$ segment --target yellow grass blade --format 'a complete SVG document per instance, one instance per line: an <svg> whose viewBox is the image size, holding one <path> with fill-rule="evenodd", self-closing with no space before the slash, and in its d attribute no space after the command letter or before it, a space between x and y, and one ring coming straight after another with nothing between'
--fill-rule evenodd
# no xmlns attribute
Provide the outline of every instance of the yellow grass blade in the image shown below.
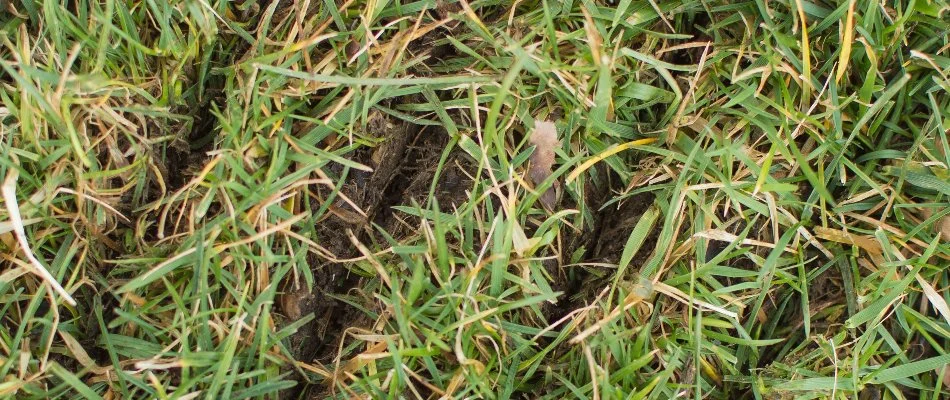
<svg viewBox="0 0 950 400"><path fill-rule="evenodd" d="M631 148L650 144L656 141L655 137L636 140L610 148L586 161L569 174L565 181L569 184L582 173L598 162L603 160L610 156Z"/></svg>
<svg viewBox="0 0 950 400"><path fill-rule="evenodd" d="M839 82L846 72L850 59L852 48L852 44L854 36L854 15L856 0L850 0L846 17L844 22L843 33L841 41L841 50L839 54L839 58L835 82Z"/></svg>

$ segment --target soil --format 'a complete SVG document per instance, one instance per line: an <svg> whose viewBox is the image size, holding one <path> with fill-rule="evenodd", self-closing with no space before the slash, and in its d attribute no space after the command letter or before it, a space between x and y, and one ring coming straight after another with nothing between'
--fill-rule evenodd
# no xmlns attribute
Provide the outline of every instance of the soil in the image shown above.
<svg viewBox="0 0 950 400"><path fill-rule="evenodd" d="M574 310L588 305L609 282L608 274L599 273L598 267L573 267L563 268L553 271L559 265L567 265L571 263L570 257L577 252L583 253L577 263L584 264L598 263L615 264L619 262L626 241L639 219L654 202L653 194L647 193L634 195L617 204L605 205L606 201L614 197L623 187L618 177L614 175L605 167L601 166L598 170L598 176L606 176L605 182L599 184L591 184L585 202L593 211L593 219L583 231L570 231L565 241L565 249L560 260L553 260L545 264L552 276L561 278L552 283L552 289L565 293L556 304L549 305L546 314L551 316L547 322L553 323ZM655 247L655 232L648 236L640 251L630 263L634 266L643 264L651 255L648 250ZM576 207L576 204L566 204L561 207ZM636 271L635 267L627 271Z"/></svg>
<svg viewBox="0 0 950 400"><path fill-rule="evenodd" d="M418 126L377 115L367 125L367 134L383 139L377 147L357 150L349 157L356 162L372 167L372 172L345 170L337 164L327 172L336 179L346 173L345 185L339 189L365 213L365 217L339 198L333 202L329 212L316 225L317 241L342 260L361 256L345 232L350 231L370 249L387 247L384 238L375 227L379 227L398 241L419 234L411 221L403 221L394 206L426 205L430 188L449 137L441 128ZM639 218L654 201L651 193L633 196L618 204L603 208L604 203L623 188L623 183L606 168L598 167L598 176L604 177L601 182L589 185L585 201L591 208L593 218L582 231L566 233L562 240L564 251L559 258L546 261L545 266L554 278L553 289L564 293L560 302L548 306L549 324L587 303L607 284L607 274L592 273L585 267L558 267L571 263L571 254L580 253L580 263L617 263L626 240ZM309 260L314 271L314 286L307 288L286 288L278 303L287 324L311 314L316 316L289 338L289 350L295 359L332 369L341 345L346 345L345 329L352 327L369 328L373 322L361 311L340 299L344 298L371 309L375 306L355 292L361 285L361 277L348 269L345 263L334 263L312 256ZM449 154L439 176L434 195L441 210L450 210L463 204L468 198L466 192L472 185L466 172L475 170L475 164L468 155L457 150ZM311 385L297 387L283 394L281 398L320 398L327 388L317 381ZM316 186L311 189L325 200L330 193L329 188ZM650 254L643 250L634 263L642 263ZM568 199L559 208L576 207ZM321 205L317 199L311 206L316 211ZM643 249L653 248L652 243L645 243Z"/></svg>
<svg viewBox="0 0 950 400"><path fill-rule="evenodd" d="M346 173L345 185L339 191L358 206L362 214L337 196L325 217L316 223L317 240L341 261L362 256L349 238L348 231L369 249L386 247L385 238L378 229L383 230L398 241L417 234L417 230L400 218L395 206L425 205L443 150L448 145L448 134L440 128L417 126L376 115L367 125L367 134L382 138L381 143L374 148L360 148L349 157L354 161L372 168L372 172L353 170L345 171L338 165L329 168L328 173L337 178ZM312 314L316 317L301 327L289 339L289 350L296 360L329 366L335 363L340 344L346 342L345 330L350 327L369 327L372 323L362 311L341 300L345 298L358 303L368 301L353 293L361 284L360 276L348 269L346 263L333 263L312 255L308 260L314 270L314 285L310 287L286 287L278 302L287 324ZM465 192L471 185L470 178L462 171L475 169L466 155L453 151L447 158L434 193L440 208L449 210L460 205L468 198ZM300 387L283 394L281 398L317 398L324 388L318 383L309 388ZM311 188L324 200L332 192L321 185ZM314 199L313 210L320 208L319 201Z"/></svg>

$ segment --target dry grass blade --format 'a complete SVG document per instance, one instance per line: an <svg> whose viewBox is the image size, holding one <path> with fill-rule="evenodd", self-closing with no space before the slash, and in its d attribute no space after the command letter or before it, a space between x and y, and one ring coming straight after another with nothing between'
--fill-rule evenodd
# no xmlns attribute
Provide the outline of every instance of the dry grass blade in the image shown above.
<svg viewBox="0 0 950 400"><path fill-rule="evenodd" d="M884 261L881 246L874 238L840 230L821 227L816 227L815 232L816 236L822 239L840 243L853 245L857 246L866 252L878 265Z"/></svg>
<svg viewBox="0 0 950 400"><path fill-rule="evenodd" d="M58 294L69 304L75 306L77 303L72 297L39 261L34 255L25 232L16 197L16 185L19 172L15 169L11 169L8 173L0 189L5 202L8 215L21 250L26 256L34 268L33 272L38 275Z"/></svg>

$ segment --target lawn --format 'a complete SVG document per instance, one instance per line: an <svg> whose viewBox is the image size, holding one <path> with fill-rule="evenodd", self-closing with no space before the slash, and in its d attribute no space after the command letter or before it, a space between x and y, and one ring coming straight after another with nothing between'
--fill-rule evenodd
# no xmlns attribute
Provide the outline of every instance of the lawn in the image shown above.
<svg viewBox="0 0 950 400"><path fill-rule="evenodd" d="M2 0L0 12L0 398L171 399L675 399L950 399L950 4L945 0L666 0Z"/></svg>

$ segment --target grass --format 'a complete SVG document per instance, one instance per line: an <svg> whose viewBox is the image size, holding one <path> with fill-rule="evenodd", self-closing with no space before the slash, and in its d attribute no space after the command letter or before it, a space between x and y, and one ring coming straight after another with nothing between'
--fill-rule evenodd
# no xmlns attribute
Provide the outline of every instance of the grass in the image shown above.
<svg viewBox="0 0 950 400"><path fill-rule="evenodd" d="M893 1L498 1L372 0L322 1L114 0L61 2L26 0L0 3L0 169L4 200L0 220L0 397L113 399L280 398L590 398L594 399L749 398L937 399L950 397L950 6L943 0ZM560 141L554 149L537 149L530 139L536 121L553 121ZM552 170L528 174L536 151L554 151Z"/></svg>

